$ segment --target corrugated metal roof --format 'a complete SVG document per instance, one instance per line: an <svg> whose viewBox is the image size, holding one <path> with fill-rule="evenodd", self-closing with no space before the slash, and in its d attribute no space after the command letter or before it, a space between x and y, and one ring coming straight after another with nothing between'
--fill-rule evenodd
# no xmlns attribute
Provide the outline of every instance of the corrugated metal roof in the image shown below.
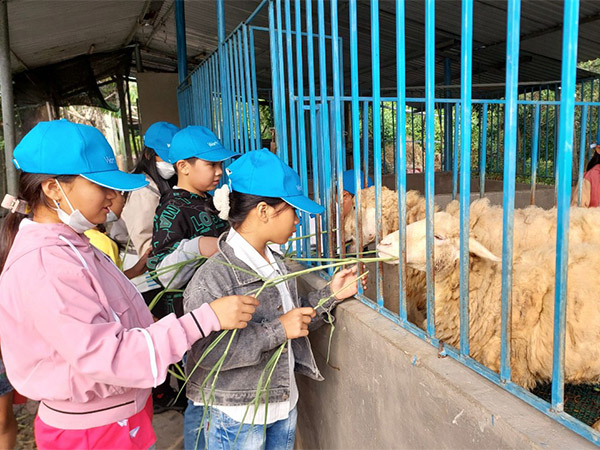
<svg viewBox="0 0 600 450"><path fill-rule="evenodd" d="M10 0L8 4L11 46L15 71L38 67L72 58L85 53L111 51L133 43L140 45L144 67L151 70L176 71L176 38L174 18L174 0ZM521 81L560 80L563 0L524 0L522 4L521 27L521 62L519 74ZM473 83L503 83L504 77L507 2L494 0L474 0L474 38ZM443 79L443 61L447 56L452 62L452 84L459 84L461 0L437 0L436 5L436 79L439 84ZM185 4L187 27L186 32L190 67L194 66L215 50L217 43L216 0L187 0ZM424 85L424 16L425 6L423 1L406 1L406 26L407 86L420 86ZM380 1L380 45L382 86L392 88L395 84L395 1ZM581 0L578 60L585 61L600 57L600 37L596 29L600 16L600 0ZM369 1L358 1L358 32L360 79L363 92L368 92L371 83ZM254 11L261 0L246 1L227 0L225 5L227 34ZM259 31L256 35L256 50L258 79L264 88L270 84L270 61L268 35ZM345 72L349 73L348 3L340 1L339 16ZM267 27L267 10L265 7L252 24ZM329 30L329 3L326 3L325 19ZM317 30L317 9L315 5L313 24ZM590 75L580 70L579 77ZM330 66L330 49L326 58ZM318 60L314 64L318 71Z"/></svg>

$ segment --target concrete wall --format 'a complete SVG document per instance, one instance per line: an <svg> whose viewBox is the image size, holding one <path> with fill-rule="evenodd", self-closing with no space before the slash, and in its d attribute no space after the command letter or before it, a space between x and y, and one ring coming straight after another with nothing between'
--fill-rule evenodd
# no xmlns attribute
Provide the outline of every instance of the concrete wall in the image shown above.
<svg viewBox="0 0 600 450"><path fill-rule="evenodd" d="M536 448L552 449L579 448L595 448L592 444L450 358L439 358L437 350L356 300L350 300L338 306L329 364L326 359L330 327L326 325L311 335L316 360L326 380L321 383L297 376L300 392L297 449L380 449L387 448L426 449ZM305 289L323 282L317 276L305 278L301 285Z"/></svg>
<svg viewBox="0 0 600 450"><path fill-rule="evenodd" d="M155 122L160 121L166 121L179 126L179 116L177 102L177 94L178 78L177 74L167 73L163 73L141 72L136 74L138 87L139 103L139 111L141 123L141 134L143 135L148 127Z"/></svg>

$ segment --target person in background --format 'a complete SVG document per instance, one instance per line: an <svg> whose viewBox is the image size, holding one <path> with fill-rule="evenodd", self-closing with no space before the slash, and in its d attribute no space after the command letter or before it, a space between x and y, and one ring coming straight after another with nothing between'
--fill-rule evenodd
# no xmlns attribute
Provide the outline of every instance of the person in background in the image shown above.
<svg viewBox="0 0 600 450"><path fill-rule="evenodd" d="M143 174L149 184L144 188L130 193L122 213L121 217L125 224L133 247L140 258L152 247L152 227L154 215L161 197L166 195L171 191L176 179L176 172L168 157L170 145L173 137L180 129L176 126L167 122L156 122L149 127L144 136L145 147L139 161L134 169L133 173Z"/></svg>
<svg viewBox="0 0 600 450"><path fill-rule="evenodd" d="M84 233L89 239L91 244L100 250L110 258L116 266L122 269L122 262L119 253L119 248L118 243L108 236L105 230L106 225L118 221L122 213L126 198L123 192L115 192L116 196L111 206L105 223L99 225L92 229L88 230ZM132 279L141 275L147 271L146 267L146 263L150 249L148 249L145 254L140 257L136 264L126 270L123 271L127 278Z"/></svg>
<svg viewBox="0 0 600 450"><path fill-rule="evenodd" d="M7 378L6 371L0 355L0 449L12 449L15 447L18 428L17 422L14 415L13 408L13 398L14 390Z"/></svg>
<svg viewBox="0 0 600 450"><path fill-rule="evenodd" d="M342 203L343 207L342 214L342 219L351 211L354 206L354 198L356 194L355 171L352 169L343 172L343 198ZM365 189L365 180L364 173L361 171L359 175L361 189ZM373 182L371 178L367 176L367 184L366 188L373 186Z"/></svg>
<svg viewBox="0 0 600 450"><path fill-rule="evenodd" d="M595 150L591 158L588 163L583 177L581 207L598 207L600 204L600 146L593 142L590 147ZM573 194L572 205L577 205L577 188L575 188Z"/></svg>
<svg viewBox="0 0 600 450"><path fill-rule="evenodd" d="M178 184L161 199L155 215L152 242L153 248L147 263L148 268L159 273L157 279L164 288L183 290L199 265L204 261L198 261L198 256L211 257L216 251L217 237L228 229L228 223L219 218L214 208L212 196L208 193L217 187L223 173L222 162L239 154L224 148L212 131L205 127L197 126L189 126L177 133L173 138L169 153L169 160L174 162L178 178ZM183 313L182 296L180 292L168 292L160 300L167 308L167 312L175 312L178 317ZM168 270L175 264L181 266L176 270Z"/></svg>

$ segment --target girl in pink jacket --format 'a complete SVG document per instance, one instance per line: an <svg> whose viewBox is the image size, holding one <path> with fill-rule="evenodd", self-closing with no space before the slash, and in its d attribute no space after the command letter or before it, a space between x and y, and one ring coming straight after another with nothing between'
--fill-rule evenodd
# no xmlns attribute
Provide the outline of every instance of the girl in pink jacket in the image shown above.
<svg viewBox="0 0 600 450"><path fill-rule="evenodd" d="M147 449L154 445L156 439L152 427L151 388L164 381L169 365L179 360L194 342L214 331L245 327L257 303L255 298L240 296L225 297L194 310L178 319L172 314L155 323L137 289L104 254L90 245L83 232L104 221L117 191L137 190L147 184L142 175L127 174L118 170L112 150L102 134L93 127L61 120L39 123L23 139L14 152L14 165L21 170L18 196L2 202L11 211L4 221L0 235L0 338L3 358L11 384L24 395L41 403L35 423L37 448L69 449L78 448Z"/></svg>

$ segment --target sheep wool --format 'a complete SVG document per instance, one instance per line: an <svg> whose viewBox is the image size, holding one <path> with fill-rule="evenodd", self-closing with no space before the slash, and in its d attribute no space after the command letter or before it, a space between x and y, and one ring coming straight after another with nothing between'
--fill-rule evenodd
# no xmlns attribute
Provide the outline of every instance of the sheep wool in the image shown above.
<svg viewBox="0 0 600 450"><path fill-rule="evenodd" d="M552 375L552 352L554 319L555 245L546 234L545 244L529 249L522 249L513 262L512 316L511 329L511 380L529 390L539 382L550 382ZM596 298L597 285L596 278L590 275L600 262L600 243L570 243L568 267L566 345L565 354L565 383L600 383L600 303ZM471 357L495 371L500 370L501 322L501 289L502 273L500 259L472 236L469 242L470 257L469 296L469 336ZM459 220L444 211L435 215L435 323L437 338L459 348L460 338L459 297ZM423 271L425 266L425 220L407 226L407 263L413 268ZM382 256L395 256L394 234L383 239L378 249Z"/></svg>

